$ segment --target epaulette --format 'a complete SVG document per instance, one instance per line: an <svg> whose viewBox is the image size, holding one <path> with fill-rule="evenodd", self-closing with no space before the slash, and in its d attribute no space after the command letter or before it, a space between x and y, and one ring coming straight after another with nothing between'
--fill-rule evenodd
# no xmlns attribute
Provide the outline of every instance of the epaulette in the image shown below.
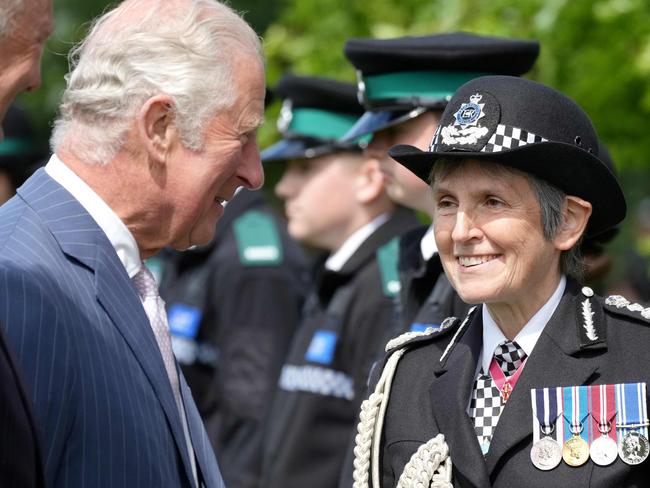
<svg viewBox="0 0 650 488"><path fill-rule="evenodd" d="M633 303L624 297L619 295L610 295L605 300L605 309L615 313L621 314L635 319L645 321L646 323L650 323L650 307L645 307L638 303Z"/></svg>
<svg viewBox="0 0 650 488"><path fill-rule="evenodd" d="M241 263L247 266L262 266L277 265L281 263L283 259L283 252L281 238L276 224L273 218L266 214L257 210L251 210L246 212L233 222L233 228Z"/></svg>
<svg viewBox="0 0 650 488"><path fill-rule="evenodd" d="M421 341L421 340L437 338L451 331L456 329L461 322L461 320L455 317L449 317L444 319L440 325L436 327L428 327L423 331L412 332L414 331L404 333L397 337L392 339L387 343L385 349L387 353L403 347L408 344Z"/></svg>

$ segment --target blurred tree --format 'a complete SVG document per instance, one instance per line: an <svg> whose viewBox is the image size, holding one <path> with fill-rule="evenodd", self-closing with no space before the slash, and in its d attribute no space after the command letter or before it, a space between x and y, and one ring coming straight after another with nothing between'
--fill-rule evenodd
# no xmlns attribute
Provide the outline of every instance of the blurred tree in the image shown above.
<svg viewBox="0 0 650 488"><path fill-rule="evenodd" d="M352 0L343 5L339 0L287 0L277 21L269 26L265 35L269 82L273 83L286 71L310 75L325 75L344 80L354 80L354 73L342 54L343 43L350 37L391 37L461 30L486 34L538 39L542 46L540 59L530 77L555 87L576 99L591 116L601 136L610 149L619 168L650 168L650 138L645 137L650 116L650 5L646 0L493 0L489 3L466 0L376 0L372 2ZM261 135L263 144L275 137L275 130L266 128Z"/></svg>

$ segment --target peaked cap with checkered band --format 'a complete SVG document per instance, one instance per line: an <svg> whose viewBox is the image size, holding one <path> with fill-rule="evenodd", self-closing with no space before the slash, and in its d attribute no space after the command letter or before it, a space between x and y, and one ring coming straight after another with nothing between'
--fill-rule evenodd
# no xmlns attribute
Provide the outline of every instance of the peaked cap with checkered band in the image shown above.
<svg viewBox="0 0 650 488"><path fill-rule="evenodd" d="M554 89L533 81L511 76L487 76L471 80L458 89L445 109L428 151L423 151L413 146L399 145L390 149L390 155L422 179L428 182L434 165L439 159L454 160L472 159L500 163L536 176L558 187L568 195L577 196L591 203L593 208L586 235L595 235L613 227L625 217L626 209L625 198L616 177L598 157L599 145L595 130L588 116L575 102Z"/></svg>

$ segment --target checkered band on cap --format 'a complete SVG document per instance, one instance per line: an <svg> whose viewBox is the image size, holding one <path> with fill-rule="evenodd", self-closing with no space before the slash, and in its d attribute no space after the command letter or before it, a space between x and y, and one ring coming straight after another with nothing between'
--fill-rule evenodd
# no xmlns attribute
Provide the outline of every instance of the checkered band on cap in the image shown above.
<svg viewBox="0 0 650 488"><path fill-rule="evenodd" d="M520 128L502 124L498 124L495 131L480 152L497 153L505 150L518 148L529 144L545 142L549 140ZM440 136L441 126L439 126L434 134L433 138L429 147L429 152L437 152L441 150L440 145Z"/></svg>

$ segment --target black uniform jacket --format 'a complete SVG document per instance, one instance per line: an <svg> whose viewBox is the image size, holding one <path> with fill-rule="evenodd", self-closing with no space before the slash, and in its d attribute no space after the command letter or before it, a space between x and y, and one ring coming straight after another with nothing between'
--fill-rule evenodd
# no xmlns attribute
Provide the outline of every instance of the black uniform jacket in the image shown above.
<svg viewBox="0 0 650 488"><path fill-rule="evenodd" d="M582 292L580 286L569 280L561 302L543 331L500 417L487 455L484 461L467 409L482 345L482 320L479 306L472 310L464 326L458 319L449 328L407 341L402 347L408 348L398 365L392 385L382 439L380 468L383 488L395 487L405 465L419 446L442 432L448 444L453 465L453 482L455 487L618 487L647 486L650 475L650 459L637 466L630 466L617 459L611 466L601 467L590 461L580 467L570 467L563 462L553 470L544 472L535 468L530 459L533 424L530 392L532 388L650 381L650 320L637 311L606 304L605 299ZM589 299L597 340L591 340L586 336L581 304ZM645 315L650 317L650 309L645 309Z"/></svg>
<svg viewBox="0 0 650 488"><path fill-rule="evenodd" d="M282 371L278 389L273 407L268 436L266 440L261 488L331 488L337 485L346 449L355 429L359 407L365 390L369 370L379 346L394 321L393 313L394 297L385 293L376 252L394 238L418 224L412 211L399 207L358 249L339 272L327 271L321 266L315 289L308 298L302 322ZM395 253L394 273L397 274Z"/></svg>
<svg viewBox="0 0 650 488"><path fill-rule="evenodd" d="M228 204L210 245L191 251L175 253L163 264L163 276L160 293L166 303L175 352L203 418L227 486L237 488L257 486L261 460L261 449L264 426L279 372L300 319L308 278L308 266L301 248L288 236L284 224L275 217L260 193L242 190ZM252 212L262 213L266 223L274 228L280 239L281 261L273 263L247 263L242 260L242 243L238 241L233 227ZM195 334L177 335L176 330L178 321L182 323L197 321Z"/></svg>
<svg viewBox="0 0 650 488"><path fill-rule="evenodd" d="M414 330L422 330L429 326L439 326L444 319L451 316L464 317L470 307L460 299L445 276L438 253L434 254L429 260L424 260L421 250L421 241L429 227L423 226L407 232L400 240L399 270L401 286L400 300L401 304L401 323L398 330L391 338L403 332Z"/></svg>
<svg viewBox="0 0 650 488"><path fill-rule="evenodd" d="M3 331L0 324L0 433L0 487L23 488L39 488L44 487L44 479L42 461L40 450L38 430L35 423L30 400L28 398L12 354L8 348Z"/></svg>

